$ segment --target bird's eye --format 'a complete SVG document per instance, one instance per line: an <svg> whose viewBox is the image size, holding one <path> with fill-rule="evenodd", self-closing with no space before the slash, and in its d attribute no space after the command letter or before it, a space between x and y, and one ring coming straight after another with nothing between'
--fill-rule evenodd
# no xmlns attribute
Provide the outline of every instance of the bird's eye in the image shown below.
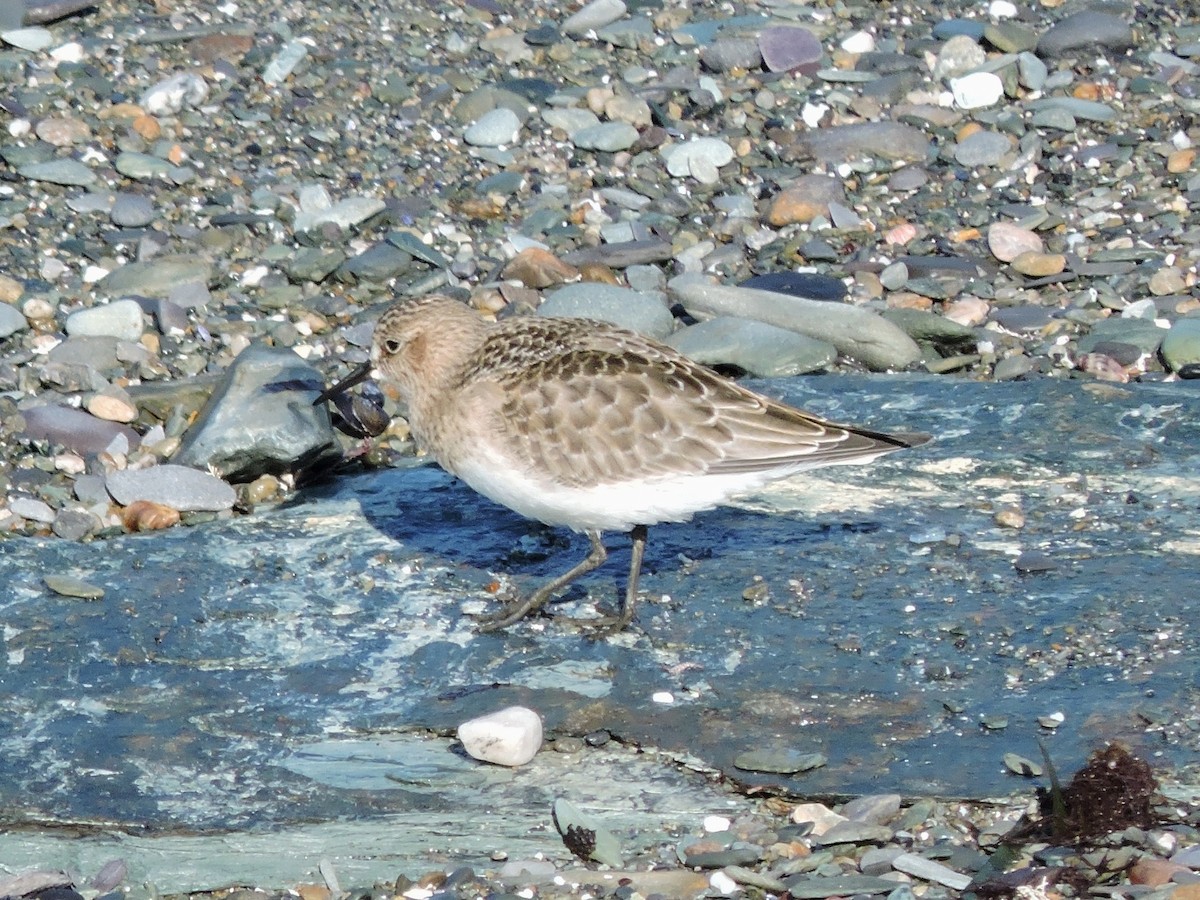
<svg viewBox="0 0 1200 900"><path fill-rule="evenodd" d="M400 342L394 339L389 339L383 342L384 349L389 355L393 355L399 352L400 348Z"/></svg>

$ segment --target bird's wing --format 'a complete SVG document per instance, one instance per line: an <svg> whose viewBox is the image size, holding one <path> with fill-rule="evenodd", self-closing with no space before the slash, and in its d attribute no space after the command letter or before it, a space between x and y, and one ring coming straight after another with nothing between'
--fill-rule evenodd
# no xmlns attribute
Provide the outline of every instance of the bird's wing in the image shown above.
<svg viewBox="0 0 1200 900"><path fill-rule="evenodd" d="M518 458L565 484L581 486L691 474L773 472L785 474L807 468L865 460L916 442L836 425L760 396L721 377L668 348L625 332L609 331L593 342L584 341L537 355L537 360L496 374L503 393L503 428L508 444Z"/></svg>

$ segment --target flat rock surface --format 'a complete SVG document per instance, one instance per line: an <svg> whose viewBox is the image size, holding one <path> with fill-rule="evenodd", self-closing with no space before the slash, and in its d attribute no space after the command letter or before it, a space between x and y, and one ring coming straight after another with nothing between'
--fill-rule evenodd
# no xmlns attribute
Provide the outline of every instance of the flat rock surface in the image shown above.
<svg viewBox="0 0 1200 900"><path fill-rule="evenodd" d="M652 528L635 629L615 638L593 641L568 624L543 619L500 634L477 635L465 615L492 607L496 585L526 588L584 555L584 539L539 529L427 465L343 478L256 515L90 545L17 538L0 542L0 560L8 572L0 712L0 856L15 865L26 852L43 864L112 856L111 836L68 841L26 830L45 821L133 833L147 872L164 889L212 883L211 844L194 854L208 869L174 866L170 849L198 831L237 832L238 876L268 878L288 861L271 857L262 834L292 835L289 854L317 835L325 854L359 843L351 875L370 874L379 835L411 830L412 840L387 844L386 872L406 868L428 850L422 829L464 835L458 859L480 860L493 848L527 849L530 808L543 816L553 790L575 779L607 797L625 770L630 797L657 781L685 807L734 808L745 799L674 768L672 758L732 780L812 796L890 792L979 798L1031 792L1032 783L1005 770L1006 752L1040 760L1039 739L1060 771L1071 771L1098 744L1120 738L1168 770L1197 765L1195 682L1200 544L1196 520L1200 395L1182 384L978 383L919 377L762 381L759 388L833 419L935 432L937 443L861 468L825 469L684 525ZM542 752L528 768L505 772L468 763L449 738L462 720L517 703L538 711L550 740L607 732L615 764L589 749L577 755ZM614 605L628 556L623 537L609 535L614 558L553 612L584 615ZM732 761L750 749L821 753L827 765L791 776L738 770ZM626 827L641 839L663 827L664 817L644 800L623 805ZM77 577L105 592L98 601L59 596L44 585L46 571ZM1019 554L1038 553L1050 568L1024 576L1013 566ZM1057 711L1066 721L1051 731L1036 721Z"/></svg>

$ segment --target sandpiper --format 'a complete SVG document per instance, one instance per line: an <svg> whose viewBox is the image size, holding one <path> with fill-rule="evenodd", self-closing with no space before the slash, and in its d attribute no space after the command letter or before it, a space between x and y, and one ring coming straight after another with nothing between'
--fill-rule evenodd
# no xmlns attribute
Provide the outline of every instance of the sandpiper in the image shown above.
<svg viewBox="0 0 1200 900"><path fill-rule="evenodd" d="M633 544L632 561L620 614L597 622L614 631L633 619L648 525L682 521L768 482L821 466L863 463L884 454L927 442L929 435L879 432L835 424L754 393L659 343L613 325L592 320L529 316L489 321L464 304L442 294L398 302L383 313L375 330L369 362L321 395L319 403L372 376L400 396L415 441L444 468L490 499L549 526L564 526L587 535L592 547L585 559L560 576L482 620L480 631L503 629L541 608L553 595L606 560L602 531L630 532Z"/></svg>

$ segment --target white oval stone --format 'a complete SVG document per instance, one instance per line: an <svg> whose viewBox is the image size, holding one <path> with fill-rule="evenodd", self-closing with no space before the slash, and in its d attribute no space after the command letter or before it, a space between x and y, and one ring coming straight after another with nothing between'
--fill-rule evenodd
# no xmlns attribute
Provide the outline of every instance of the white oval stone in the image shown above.
<svg viewBox="0 0 1200 900"><path fill-rule="evenodd" d="M479 760L512 767L523 765L534 757L542 744L543 733L541 717L532 710L524 707L512 706L462 723L457 730L457 736L470 756Z"/></svg>
<svg viewBox="0 0 1200 900"><path fill-rule="evenodd" d="M990 72L974 72L949 81L955 104L962 109L972 109L992 106L1000 100L1004 93L1003 83L998 75Z"/></svg>

